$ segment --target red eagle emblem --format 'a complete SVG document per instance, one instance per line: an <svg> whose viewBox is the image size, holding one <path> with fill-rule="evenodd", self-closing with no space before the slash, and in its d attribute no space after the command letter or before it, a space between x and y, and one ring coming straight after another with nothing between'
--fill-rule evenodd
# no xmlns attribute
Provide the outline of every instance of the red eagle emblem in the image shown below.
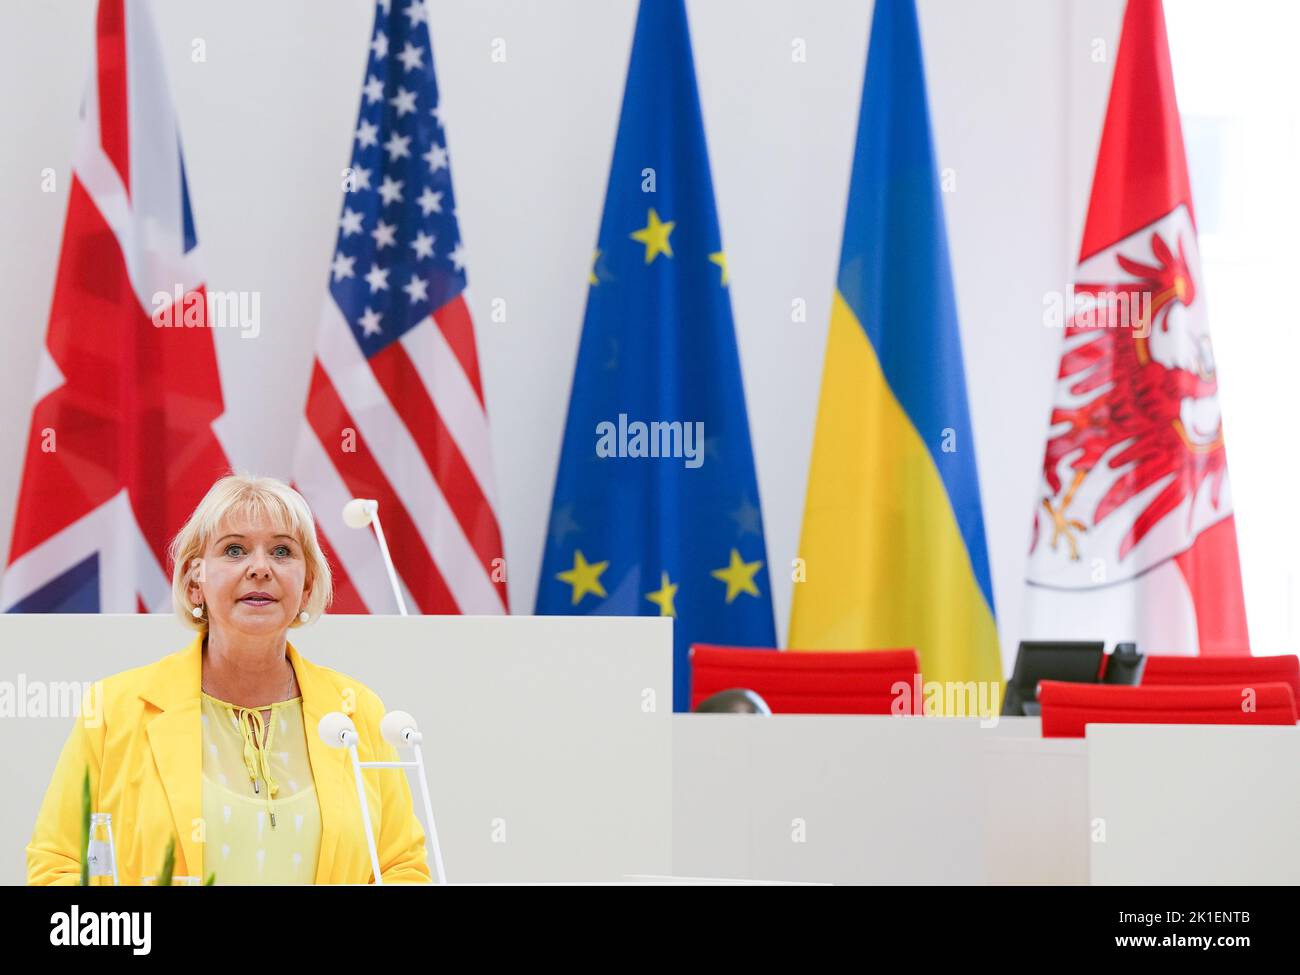
<svg viewBox="0 0 1300 975"><path fill-rule="evenodd" d="M1113 315L1074 316L1066 325L1066 348L1059 370L1057 399L1043 469L1048 494L1041 501L1054 551L1064 542L1073 561L1080 559L1080 536L1094 529L1137 496L1146 498L1139 509L1128 508L1132 522L1118 544L1121 561L1160 522L1187 502L1187 542L1192 542L1194 502L1203 483L1210 481L1210 502L1217 511L1226 471L1226 457L1218 404L1215 367L1203 310L1198 303L1199 268L1184 244L1196 240L1188 222L1166 219L1121 243L1112 253L1118 284L1079 284L1075 291L1095 300L1094 309L1112 312L1117 301L1142 312L1117 328ZM1102 482L1087 492L1092 509L1076 510L1083 486L1094 478ZM1130 258L1138 242L1150 248L1151 261Z"/></svg>

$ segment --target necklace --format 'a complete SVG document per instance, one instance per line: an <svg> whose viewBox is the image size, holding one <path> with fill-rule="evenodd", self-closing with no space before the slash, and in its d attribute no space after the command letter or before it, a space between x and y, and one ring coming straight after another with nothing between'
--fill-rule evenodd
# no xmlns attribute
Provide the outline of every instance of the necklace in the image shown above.
<svg viewBox="0 0 1300 975"><path fill-rule="evenodd" d="M283 697L284 701L289 699L295 683L295 674L292 666L286 658L286 664L289 669L288 680ZM212 693L201 671L201 690L210 696L216 698L217 696ZM240 708L243 710L265 710L271 707L271 705L267 705L255 708Z"/></svg>

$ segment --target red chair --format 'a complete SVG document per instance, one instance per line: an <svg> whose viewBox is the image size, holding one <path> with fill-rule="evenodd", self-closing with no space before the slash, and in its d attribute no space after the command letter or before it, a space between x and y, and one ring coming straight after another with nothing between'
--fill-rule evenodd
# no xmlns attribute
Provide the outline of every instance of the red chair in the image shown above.
<svg viewBox="0 0 1300 975"><path fill-rule="evenodd" d="M1295 725L1297 720L1296 700L1289 685L1279 682L1189 686L1126 686L1072 683L1046 680L1038 684L1043 737L1083 737L1088 723L1210 724ZM1255 691L1254 710L1243 710L1244 692L1247 688Z"/></svg>
<svg viewBox="0 0 1300 975"><path fill-rule="evenodd" d="M691 710L703 700L725 689L744 688L757 692L775 713L856 714L891 714L896 696L895 685L903 681L909 688L900 713L923 713L919 682L919 659L913 649L852 652L790 652L759 648L743 648L698 644L691 646Z"/></svg>
<svg viewBox="0 0 1300 975"><path fill-rule="evenodd" d="M1296 699L1300 703L1300 658L1295 655L1222 657L1215 656L1147 655L1142 677L1142 686L1187 686L1213 684L1251 684L1269 682L1288 683Z"/></svg>

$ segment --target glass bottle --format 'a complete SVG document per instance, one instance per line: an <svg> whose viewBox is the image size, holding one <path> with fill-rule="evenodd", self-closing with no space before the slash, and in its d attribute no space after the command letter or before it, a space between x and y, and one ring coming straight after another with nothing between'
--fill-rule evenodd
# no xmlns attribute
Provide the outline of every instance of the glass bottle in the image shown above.
<svg viewBox="0 0 1300 975"><path fill-rule="evenodd" d="M119 885L110 813L91 813L89 842L86 852L88 880L91 885Z"/></svg>

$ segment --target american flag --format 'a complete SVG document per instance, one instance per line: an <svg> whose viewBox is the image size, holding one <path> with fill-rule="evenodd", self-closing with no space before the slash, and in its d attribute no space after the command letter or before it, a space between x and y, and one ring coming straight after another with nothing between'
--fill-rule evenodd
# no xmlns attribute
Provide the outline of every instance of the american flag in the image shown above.
<svg viewBox="0 0 1300 975"><path fill-rule="evenodd" d="M493 463L473 326L465 299L466 276L429 37L427 6L420 0L381 0L377 7L350 166L343 174L344 198L303 426L295 459L295 483L313 507L336 577L335 612L396 612L396 606L374 537L344 526L341 510L351 497L375 498L407 604L424 613L501 613L509 609L502 546L495 510Z"/></svg>
<svg viewBox="0 0 1300 975"><path fill-rule="evenodd" d="M32 419L0 607L9 612L141 612L170 610L172 596L165 550L170 539L228 463L213 427L224 408L212 334L207 327L154 327L164 320L181 324L185 308L191 325L207 325L206 289L196 266L197 244L174 107L148 0L100 0L97 10L94 62L83 100L63 236L45 346L38 369Z"/></svg>

